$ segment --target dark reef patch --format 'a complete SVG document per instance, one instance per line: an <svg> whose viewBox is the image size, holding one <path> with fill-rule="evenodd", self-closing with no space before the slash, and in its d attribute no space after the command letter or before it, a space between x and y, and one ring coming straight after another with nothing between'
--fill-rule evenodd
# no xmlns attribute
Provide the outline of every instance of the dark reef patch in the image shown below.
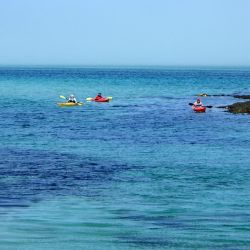
<svg viewBox="0 0 250 250"><path fill-rule="evenodd" d="M30 150L26 150L0 149L1 156L0 163L0 207L12 206L15 207L25 206L31 202L59 195L70 195L94 197L102 195L104 189L107 189L108 182L124 181L119 179L118 173L129 169L133 166L112 162L100 162L77 155L69 154L62 154L48 151Z"/></svg>

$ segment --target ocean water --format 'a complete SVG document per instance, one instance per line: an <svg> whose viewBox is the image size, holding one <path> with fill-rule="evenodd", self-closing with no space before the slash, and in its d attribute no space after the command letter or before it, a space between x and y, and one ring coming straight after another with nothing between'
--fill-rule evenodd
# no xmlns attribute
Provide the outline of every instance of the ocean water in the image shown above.
<svg viewBox="0 0 250 250"><path fill-rule="evenodd" d="M0 116L1 135L0 156L0 249L158 249L232 249L237 250L250 249L250 115L234 115L215 107L241 101L229 96L218 96L203 98L203 103L215 106L202 114L195 114L187 103L194 101L197 93L208 93L213 95L250 93L250 69L196 69L140 68L2 68L0 70L1 109ZM84 107L59 108L56 103L64 101L58 95L68 96L73 93L81 101L85 102ZM114 99L109 103L93 103L84 101L86 97L94 97L98 91Z"/></svg>

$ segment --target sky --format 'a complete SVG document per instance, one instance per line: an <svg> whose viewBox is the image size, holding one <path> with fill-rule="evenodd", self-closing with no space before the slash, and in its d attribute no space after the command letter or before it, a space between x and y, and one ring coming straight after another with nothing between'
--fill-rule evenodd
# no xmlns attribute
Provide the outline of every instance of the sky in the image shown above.
<svg viewBox="0 0 250 250"><path fill-rule="evenodd" d="M7 0L0 0L0 65L118 65L191 66L250 66L250 0L244 0Z"/></svg>

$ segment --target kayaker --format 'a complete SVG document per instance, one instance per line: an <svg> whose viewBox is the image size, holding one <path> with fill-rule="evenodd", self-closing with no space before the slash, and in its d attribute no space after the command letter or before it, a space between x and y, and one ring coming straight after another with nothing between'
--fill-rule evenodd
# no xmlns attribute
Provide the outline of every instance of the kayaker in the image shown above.
<svg viewBox="0 0 250 250"><path fill-rule="evenodd" d="M193 104L193 105L197 107L202 106L204 106L199 97Z"/></svg>
<svg viewBox="0 0 250 250"><path fill-rule="evenodd" d="M77 103L77 101L74 95L72 94L71 94L68 99L69 104L70 102Z"/></svg>
<svg viewBox="0 0 250 250"><path fill-rule="evenodd" d="M96 97L93 99L98 100L99 100L104 98L101 93L98 93Z"/></svg>

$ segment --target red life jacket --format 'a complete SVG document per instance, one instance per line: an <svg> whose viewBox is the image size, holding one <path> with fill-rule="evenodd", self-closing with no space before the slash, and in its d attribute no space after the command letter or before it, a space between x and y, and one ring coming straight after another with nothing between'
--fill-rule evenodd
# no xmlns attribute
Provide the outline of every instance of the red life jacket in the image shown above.
<svg viewBox="0 0 250 250"><path fill-rule="evenodd" d="M98 94L95 98L95 100L99 100L104 98L103 97L99 95Z"/></svg>

